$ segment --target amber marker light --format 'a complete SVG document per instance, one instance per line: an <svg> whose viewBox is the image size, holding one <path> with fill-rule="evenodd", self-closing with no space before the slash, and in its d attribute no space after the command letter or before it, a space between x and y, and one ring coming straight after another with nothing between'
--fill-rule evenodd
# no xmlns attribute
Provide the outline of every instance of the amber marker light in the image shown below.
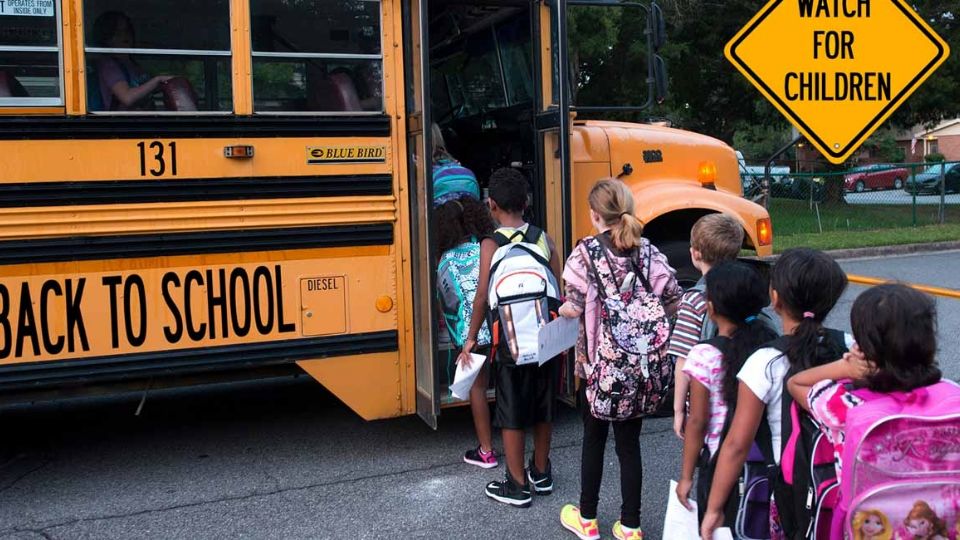
<svg viewBox="0 0 960 540"><path fill-rule="evenodd" d="M382 313L386 313L390 311L393 307L393 300L390 296L384 295L380 295L376 300L376 309Z"/></svg>
<svg viewBox="0 0 960 540"><path fill-rule="evenodd" d="M707 185L711 185L715 183L717 178L717 168L715 162L711 161L704 161L699 164L698 175L698 179L701 184Z"/></svg>
<svg viewBox="0 0 960 540"><path fill-rule="evenodd" d="M224 157L238 159L249 159L254 157L254 147L251 145L233 145L224 147Z"/></svg>
<svg viewBox="0 0 960 540"><path fill-rule="evenodd" d="M772 245L772 227L770 218L758 219L756 223L757 237L759 245L764 246Z"/></svg>

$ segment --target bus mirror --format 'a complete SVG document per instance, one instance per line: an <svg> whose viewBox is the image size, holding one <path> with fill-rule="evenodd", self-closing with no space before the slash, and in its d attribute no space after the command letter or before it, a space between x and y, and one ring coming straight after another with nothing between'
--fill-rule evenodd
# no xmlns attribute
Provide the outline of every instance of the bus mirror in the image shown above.
<svg viewBox="0 0 960 540"><path fill-rule="evenodd" d="M666 99L668 90L668 84L667 73L665 63L662 57L658 55L654 55L653 59L655 91L656 102L661 103Z"/></svg>
<svg viewBox="0 0 960 540"><path fill-rule="evenodd" d="M650 27L652 35L652 39L653 51L658 51L664 44L666 40L666 33L665 22L661 8L656 2L652 2L650 10Z"/></svg>

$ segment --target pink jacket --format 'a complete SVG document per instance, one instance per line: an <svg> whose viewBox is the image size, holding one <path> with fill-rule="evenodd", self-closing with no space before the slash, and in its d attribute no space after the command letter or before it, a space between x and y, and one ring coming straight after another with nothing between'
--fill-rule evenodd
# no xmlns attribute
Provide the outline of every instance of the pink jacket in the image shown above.
<svg viewBox="0 0 960 540"><path fill-rule="evenodd" d="M599 316L600 302L596 286L596 279L590 266L586 249L583 245L578 243L566 262L563 274L565 284L566 300L583 311L576 351L577 356L576 375L581 378L586 378L582 365L584 361L592 363L594 358L594 345L601 321ZM641 245L638 250L628 254L619 253L612 245L607 235L600 235L601 243L610 250L611 260L614 265L617 278L622 279L630 269L629 255L637 256L637 265L648 279L653 290L661 299L668 317L674 317L681 299L682 291L676 280L675 271L669 264L666 257L645 238L641 238Z"/></svg>

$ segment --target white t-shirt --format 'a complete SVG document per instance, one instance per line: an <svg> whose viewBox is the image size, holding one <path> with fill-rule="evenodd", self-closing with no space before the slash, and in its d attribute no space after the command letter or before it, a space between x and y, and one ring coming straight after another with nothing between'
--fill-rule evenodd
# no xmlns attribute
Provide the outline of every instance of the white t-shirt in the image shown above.
<svg viewBox="0 0 960 540"><path fill-rule="evenodd" d="M771 347L766 347L757 350L747 359L737 376L766 406L766 415L772 438L772 444L775 460L779 463L781 451L781 425L782 393L786 375L789 370L789 364L785 355L780 351ZM854 343L852 336L845 334L845 342L848 349L852 347Z"/></svg>

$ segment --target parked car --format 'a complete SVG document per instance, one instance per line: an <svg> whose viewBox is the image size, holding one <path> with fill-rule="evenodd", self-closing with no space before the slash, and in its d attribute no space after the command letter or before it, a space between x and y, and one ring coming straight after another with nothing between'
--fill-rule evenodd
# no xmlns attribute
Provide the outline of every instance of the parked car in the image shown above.
<svg viewBox="0 0 960 540"><path fill-rule="evenodd" d="M862 192L866 190L889 189L901 189L909 175L909 171L905 168L887 164L876 163L853 168L845 177L845 191Z"/></svg>
<svg viewBox="0 0 960 540"><path fill-rule="evenodd" d="M785 178L778 182L771 184L771 196L774 198L784 198L804 200L812 200L818 202L823 202L825 195L825 180L821 177L812 177L805 175L800 176Z"/></svg>
<svg viewBox="0 0 960 540"><path fill-rule="evenodd" d="M738 160L741 179L745 187L754 182L762 181L765 174L765 166L759 165L748 165L740 151L736 151L736 155ZM786 166L771 166L771 178L772 182L778 182L783 180L790 175L790 167Z"/></svg>
<svg viewBox="0 0 960 540"><path fill-rule="evenodd" d="M958 163L949 163L945 164L935 163L907 180L907 184L902 189L908 193L928 193L932 192L936 193L940 193L940 175L941 171L949 180L951 173L955 176L960 174L960 170L953 172L957 167ZM950 191L950 183L948 180L947 185L947 191Z"/></svg>
<svg viewBox="0 0 960 540"><path fill-rule="evenodd" d="M960 163L954 163L945 165L935 164L930 166L922 172L917 174L915 177L908 179L905 189L909 194L915 191L919 194L936 194L940 193L940 177L942 169L944 175L945 189L946 193L960 192Z"/></svg>

